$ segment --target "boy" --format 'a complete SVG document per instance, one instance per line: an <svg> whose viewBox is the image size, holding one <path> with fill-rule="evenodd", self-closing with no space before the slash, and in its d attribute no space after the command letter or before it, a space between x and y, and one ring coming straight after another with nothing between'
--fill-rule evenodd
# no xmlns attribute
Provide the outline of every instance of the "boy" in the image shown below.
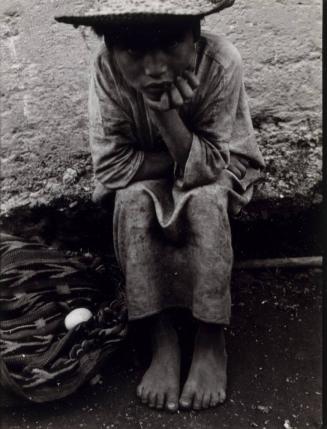
<svg viewBox="0 0 327 429"><path fill-rule="evenodd" d="M226 399L226 356L224 330L230 319L230 280L233 258L228 213L237 214L252 196L253 186L264 163L255 141L243 81L241 60L237 50L224 37L201 33L200 22L203 17L231 5L231 0L210 1L204 0L143 0L107 1L95 2L93 10L76 12L56 19L72 24L92 26L97 34L104 36L104 44L95 61L91 80L89 104L91 150L96 178L99 182L93 197L99 202L107 192L115 191L114 230L115 253L125 276L129 320L151 318L153 353L151 364L137 389L139 399L151 407L175 411L179 408L198 410L216 406ZM180 351L177 335L170 319L170 308L189 308L198 325L191 369L180 394Z"/></svg>

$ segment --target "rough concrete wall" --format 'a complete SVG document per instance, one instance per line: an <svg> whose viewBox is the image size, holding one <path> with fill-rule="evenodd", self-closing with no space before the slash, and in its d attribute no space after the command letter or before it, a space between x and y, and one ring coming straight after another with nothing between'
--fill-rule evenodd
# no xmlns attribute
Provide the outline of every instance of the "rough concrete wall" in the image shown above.
<svg viewBox="0 0 327 429"><path fill-rule="evenodd" d="M46 202L61 195L88 195L92 187L92 175L88 149L87 108L88 69L92 53L99 41L87 31L76 30L70 26L56 23L53 18L65 0L1 0L0 7L1 65L1 96L2 200L4 211L17 205ZM256 195L256 199L277 200L298 195L299 201L316 202L320 199L319 187L321 164L321 123L321 0L236 0L235 6L205 20L205 27L214 31L225 34L235 43L243 57L246 82L256 133L267 163L266 181Z"/></svg>

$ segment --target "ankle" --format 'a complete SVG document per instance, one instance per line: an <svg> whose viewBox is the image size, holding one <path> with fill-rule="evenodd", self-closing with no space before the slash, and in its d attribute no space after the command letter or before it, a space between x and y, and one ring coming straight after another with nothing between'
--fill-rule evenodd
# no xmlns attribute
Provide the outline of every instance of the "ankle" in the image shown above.
<svg viewBox="0 0 327 429"><path fill-rule="evenodd" d="M153 320L152 335L151 334L152 340L152 346L154 352L159 351L164 351L168 349L175 348L178 346L178 338L177 333L172 325L170 320L166 316L159 315Z"/></svg>
<svg viewBox="0 0 327 429"><path fill-rule="evenodd" d="M223 325L200 322L199 323L196 337L204 338L208 338L210 341L219 342L224 341L225 336L224 333L224 327Z"/></svg>
<svg viewBox="0 0 327 429"><path fill-rule="evenodd" d="M223 325L211 324L207 324L200 322L196 336L195 341L195 350L201 351L203 353L209 353L225 352L225 340L224 329Z"/></svg>

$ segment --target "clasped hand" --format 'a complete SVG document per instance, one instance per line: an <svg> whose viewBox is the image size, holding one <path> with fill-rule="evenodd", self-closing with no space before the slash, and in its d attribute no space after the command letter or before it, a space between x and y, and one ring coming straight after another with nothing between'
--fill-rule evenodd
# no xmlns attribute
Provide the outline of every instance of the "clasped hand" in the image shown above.
<svg viewBox="0 0 327 429"><path fill-rule="evenodd" d="M163 93L158 101L153 100L143 94L145 102L153 112L155 118L163 112L167 112L179 108L186 103L188 103L194 96L196 90L199 86L200 82L192 70L186 70L182 75L177 77L175 81L168 90ZM243 156L231 154L228 169L236 175L240 180L244 177L249 166L249 161Z"/></svg>
<svg viewBox="0 0 327 429"><path fill-rule="evenodd" d="M145 102L152 110L161 112L165 112L169 110L176 109L180 108L183 104L189 102L193 98L194 94L200 83L193 71L189 70L185 70L182 75L177 77L175 81L171 85L169 89L163 93L158 101L150 99L145 93L143 94Z"/></svg>

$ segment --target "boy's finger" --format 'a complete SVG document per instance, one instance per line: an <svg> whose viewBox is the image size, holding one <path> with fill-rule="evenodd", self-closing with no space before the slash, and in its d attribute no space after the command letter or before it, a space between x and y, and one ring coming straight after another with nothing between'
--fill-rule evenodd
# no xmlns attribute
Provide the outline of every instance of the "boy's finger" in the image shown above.
<svg viewBox="0 0 327 429"><path fill-rule="evenodd" d="M200 83L199 79L198 79L194 73L188 70L186 70L185 69L184 74L187 79L189 84L193 90L199 87Z"/></svg>
<svg viewBox="0 0 327 429"><path fill-rule="evenodd" d="M171 97L171 102L174 107L179 107L183 105L184 104L184 100L180 92L175 85L172 85L170 93Z"/></svg>
<svg viewBox="0 0 327 429"><path fill-rule="evenodd" d="M233 163L238 164L236 165L240 164L246 168L248 168L250 164L247 158L243 157L245 156L231 154L230 158L230 162Z"/></svg>
<svg viewBox="0 0 327 429"><path fill-rule="evenodd" d="M162 109L161 100L160 102L156 101L154 101L150 99L147 98L145 101L146 101L146 103L150 109L158 111L164 110Z"/></svg>
<svg viewBox="0 0 327 429"><path fill-rule="evenodd" d="M246 168L248 168L250 164L249 163L249 162L246 158L242 157L241 156L240 160L239 160L242 165Z"/></svg>
<svg viewBox="0 0 327 429"><path fill-rule="evenodd" d="M176 86L180 92L184 100L190 100L194 95L194 93L187 81L180 77L177 77L176 82Z"/></svg>
<svg viewBox="0 0 327 429"><path fill-rule="evenodd" d="M228 170L230 170L238 179L242 179L243 175L241 171L235 166L230 165L228 168Z"/></svg>
<svg viewBox="0 0 327 429"><path fill-rule="evenodd" d="M237 169L241 172L242 175L245 175L246 171L246 167L240 162L239 161L236 165Z"/></svg>
<svg viewBox="0 0 327 429"><path fill-rule="evenodd" d="M161 97L160 103L163 111L166 111L170 109L170 101L169 96L167 92L164 92L162 96Z"/></svg>
<svg viewBox="0 0 327 429"><path fill-rule="evenodd" d="M230 160L229 169L234 172L234 169L238 172L242 179L246 174L247 169L249 165L248 161L244 158L238 157L240 156L231 155Z"/></svg>
<svg viewBox="0 0 327 429"><path fill-rule="evenodd" d="M158 111L165 111L169 110L170 106L169 98L167 93L164 93L161 98L160 101L156 101L152 100L147 97L144 97L147 105L152 109Z"/></svg>

